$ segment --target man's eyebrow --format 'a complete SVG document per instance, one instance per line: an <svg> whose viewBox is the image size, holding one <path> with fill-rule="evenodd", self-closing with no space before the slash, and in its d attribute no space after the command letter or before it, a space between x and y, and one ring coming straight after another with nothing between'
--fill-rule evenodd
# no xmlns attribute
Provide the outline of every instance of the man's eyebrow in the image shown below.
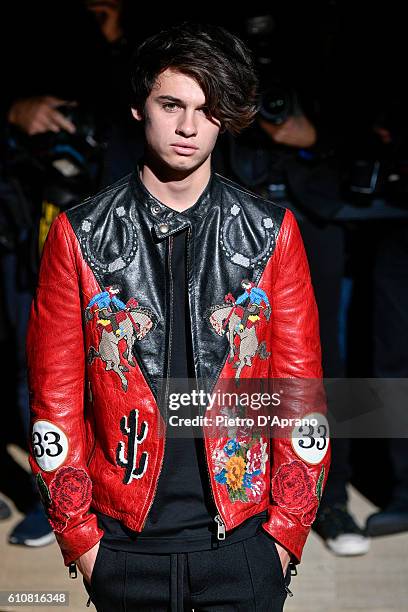
<svg viewBox="0 0 408 612"><path fill-rule="evenodd" d="M163 95L159 96L155 99L162 101L167 100L180 104L184 104L184 103L181 99L168 95Z"/></svg>
<svg viewBox="0 0 408 612"><path fill-rule="evenodd" d="M185 105L184 101L178 98L174 97L170 95L161 95L156 97L156 100L161 101L168 101L179 104L180 105ZM203 104L198 107L201 108L206 107L206 103L203 103Z"/></svg>

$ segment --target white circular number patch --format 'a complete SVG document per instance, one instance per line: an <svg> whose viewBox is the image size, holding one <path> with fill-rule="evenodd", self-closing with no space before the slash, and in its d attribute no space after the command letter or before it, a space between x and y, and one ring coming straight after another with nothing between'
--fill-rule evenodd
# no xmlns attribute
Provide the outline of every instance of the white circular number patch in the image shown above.
<svg viewBox="0 0 408 612"><path fill-rule="evenodd" d="M308 425L306 424L296 427L292 431L291 441L294 451L301 459L310 464L314 465L320 463L324 457L328 449L329 439L329 425L325 416L317 411L306 415L301 419L310 421Z"/></svg>
<svg viewBox="0 0 408 612"><path fill-rule="evenodd" d="M40 420L34 423L32 435L32 439L33 453L36 461L40 468L45 471L53 471L61 465L66 459L68 451L68 440L64 432L54 424L48 421Z"/></svg>

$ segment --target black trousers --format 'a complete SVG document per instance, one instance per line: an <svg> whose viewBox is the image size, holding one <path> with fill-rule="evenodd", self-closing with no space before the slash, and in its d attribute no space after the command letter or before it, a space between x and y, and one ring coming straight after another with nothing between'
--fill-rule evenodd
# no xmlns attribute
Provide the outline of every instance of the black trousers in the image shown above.
<svg viewBox="0 0 408 612"><path fill-rule="evenodd" d="M285 587L290 583L291 577L290 567L284 576L274 539L261 528L255 536L233 544L206 551L168 554L149 554L118 551L100 545L93 572L90 587L84 580L84 584L98 612L183 612L187 611L204 612L210 611L217 612L281 612L287 595Z"/></svg>

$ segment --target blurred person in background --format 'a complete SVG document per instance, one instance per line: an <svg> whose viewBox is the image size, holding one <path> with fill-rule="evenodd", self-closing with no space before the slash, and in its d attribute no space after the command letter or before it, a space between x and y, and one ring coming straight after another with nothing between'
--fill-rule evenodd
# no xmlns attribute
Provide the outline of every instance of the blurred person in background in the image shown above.
<svg viewBox="0 0 408 612"><path fill-rule="evenodd" d="M40 6L18 1L4 10L8 35L2 38L2 54L8 57L5 68L3 96L0 111L1 145L1 217L0 221L1 242L2 298L8 343L15 348L16 366L9 379L17 381L15 387L8 385L9 403L17 405L22 432L19 436L14 430L19 427L16 417L2 435L1 472L0 486L26 517L10 532L9 543L40 547L53 541L53 533L38 498L38 493L6 451L6 443L14 439L25 449L29 417L25 343L29 309L37 276L39 257L50 225L60 210L65 210L98 188L104 181L104 176L115 172L109 156L118 126L129 121L127 82L124 77L130 52L130 45L122 27L122 2L112 0L108 2L43 2ZM128 169L128 162L117 162Z"/></svg>
<svg viewBox="0 0 408 612"><path fill-rule="evenodd" d="M373 233L372 249L373 253L373 268L371 276L371 296L373 307L372 329L373 341L372 371L374 377L386 379L408 379L408 216L399 220L383 219L377 226ZM377 114L366 142L365 174L370 167L372 175L369 181L372 189L371 197L382 197L389 204L406 211L408 206L408 127L406 117L406 96L400 91L397 80L388 90L387 99L382 101L382 110ZM404 532L408 531L408 433L401 422L401 437L385 439L390 465L390 487L389 498L381 508L367 518L366 527L367 533L373 537Z"/></svg>
<svg viewBox="0 0 408 612"><path fill-rule="evenodd" d="M385 380L382 389L399 390L407 376L407 304L408 134L406 111L407 100L402 77L405 65L404 22L398 10L379 13L362 10L356 11L352 24L345 13L342 40L347 33L347 45L338 50L340 70L336 71L337 80L332 115L337 119L339 139L341 144L346 187L343 196L353 204L355 216L347 225L347 276L351 286L351 299L348 317L347 375L353 378L372 377ZM408 450L406 425L401 420L399 437L384 439L379 431L374 439L353 440L351 447L353 466L352 483L379 508L366 520L365 531L367 538L406 531L408 522ZM387 32L391 34L386 45L377 45ZM332 468L326 493L330 490L330 481L337 471ZM349 462L350 450L345 457Z"/></svg>

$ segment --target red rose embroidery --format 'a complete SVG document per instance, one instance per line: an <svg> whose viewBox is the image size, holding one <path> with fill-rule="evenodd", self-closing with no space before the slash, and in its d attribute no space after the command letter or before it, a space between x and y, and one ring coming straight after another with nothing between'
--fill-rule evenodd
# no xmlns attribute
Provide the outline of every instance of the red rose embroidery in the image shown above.
<svg viewBox="0 0 408 612"><path fill-rule="evenodd" d="M306 512L304 512L301 518L301 523L305 526L311 526L315 519L319 503L318 505L317 500L316 503L309 508Z"/></svg>
<svg viewBox="0 0 408 612"><path fill-rule="evenodd" d="M289 463L286 463L280 466L272 480L272 495L277 504L292 511L300 510L304 511L310 507L317 499L314 493L315 485L304 464L300 461L295 460Z"/></svg>
<svg viewBox="0 0 408 612"><path fill-rule="evenodd" d="M92 484L90 479L85 470L66 465L58 470L49 487L50 494L54 506L58 513L69 515L73 515L86 508L90 505L92 497Z"/></svg>
<svg viewBox="0 0 408 612"><path fill-rule="evenodd" d="M49 517L48 516L48 520L53 530L57 532L63 532L67 525L67 521L66 518L62 517L54 516L53 518Z"/></svg>

